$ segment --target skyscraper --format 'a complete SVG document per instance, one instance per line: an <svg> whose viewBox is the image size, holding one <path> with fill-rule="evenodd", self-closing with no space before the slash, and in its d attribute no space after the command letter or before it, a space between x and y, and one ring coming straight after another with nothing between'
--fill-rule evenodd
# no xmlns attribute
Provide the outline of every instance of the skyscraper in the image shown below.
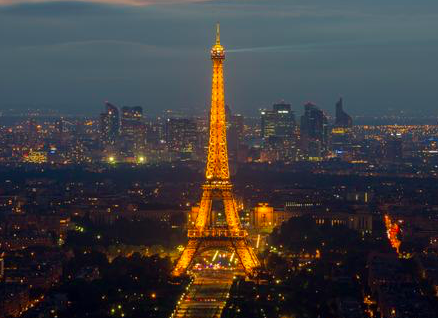
<svg viewBox="0 0 438 318"><path fill-rule="evenodd" d="M307 146L309 157L321 157L323 151L327 149L328 139L328 121L326 116L323 111L318 108L315 104L309 102L304 105L304 114L301 118L301 135L303 140Z"/></svg>
<svg viewBox="0 0 438 318"><path fill-rule="evenodd" d="M166 125L166 141L170 151L174 153L181 155L185 154L187 158L182 157L178 159L194 159L192 156L196 155L200 147L200 141L197 126L195 120L187 118L168 118Z"/></svg>
<svg viewBox="0 0 438 318"><path fill-rule="evenodd" d="M327 141L327 124L328 126L327 118L323 111L318 108L315 104L309 102L304 105L304 114L301 118L301 133L309 138L313 139L318 140L324 143Z"/></svg>
<svg viewBox="0 0 438 318"><path fill-rule="evenodd" d="M137 106L133 107L124 106L122 107L121 130L121 135L123 139L124 143L124 149L126 152L133 153L138 151L144 148L145 144L145 135L146 127L143 116L143 110L141 106Z"/></svg>
<svg viewBox="0 0 438 318"><path fill-rule="evenodd" d="M261 136L263 139L263 147L261 155L261 161L294 161L297 154L295 130L296 125L294 112L291 109L291 105L283 101L273 105L272 110L263 110L261 113Z"/></svg>
<svg viewBox="0 0 438 318"><path fill-rule="evenodd" d="M336 104L336 114L335 125L336 127L351 128L352 126L352 119L343 109L343 101L342 96Z"/></svg>
<svg viewBox="0 0 438 318"><path fill-rule="evenodd" d="M272 136L281 137L292 137L294 133L295 129L295 117L294 113L291 109L291 105L284 102L273 104L273 110L263 110L261 113L261 133L263 138L268 138Z"/></svg>
<svg viewBox="0 0 438 318"><path fill-rule="evenodd" d="M334 155L345 160L350 160L353 153L351 142L351 135L352 119L343 109L343 100L341 97L336 104L336 113L335 124L331 132L331 138L330 142L332 151Z"/></svg>
<svg viewBox="0 0 438 318"><path fill-rule="evenodd" d="M229 158L231 162L235 162L239 161L239 151L243 143L244 135L244 117L239 114L234 114L231 109L228 105L225 106L226 110L227 130L227 136L228 152Z"/></svg>
<svg viewBox="0 0 438 318"><path fill-rule="evenodd" d="M104 145L114 145L116 142L119 135L120 121L119 111L117 107L108 102L105 102L106 111L100 115L100 128L101 140Z"/></svg>

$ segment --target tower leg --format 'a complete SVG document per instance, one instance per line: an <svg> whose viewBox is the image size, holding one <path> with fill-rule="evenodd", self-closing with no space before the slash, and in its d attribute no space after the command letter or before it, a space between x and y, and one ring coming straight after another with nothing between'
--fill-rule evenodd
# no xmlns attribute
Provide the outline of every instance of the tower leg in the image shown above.
<svg viewBox="0 0 438 318"><path fill-rule="evenodd" d="M237 210L237 206L233 195L231 191L223 191L222 195L223 199L224 206L227 223L229 229L234 231L238 231L241 227L241 226Z"/></svg>
<svg viewBox="0 0 438 318"><path fill-rule="evenodd" d="M211 209L212 203L212 194L211 190L207 189L204 189L203 192L200 204L200 207L198 215L195 224L197 229L201 231L204 229L207 224Z"/></svg>
<svg viewBox="0 0 438 318"><path fill-rule="evenodd" d="M246 273L250 276L252 276L255 274L255 270L260 267L260 263L252 248L249 246L247 241L245 240L234 240L233 243L234 248L244 268Z"/></svg>
<svg viewBox="0 0 438 318"><path fill-rule="evenodd" d="M186 271L191 264L196 254L200 244L200 242L196 240L192 239L191 238L188 242L188 243L180 257L175 267L172 272L173 277L174 276L179 276L186 272Z"/></svg>

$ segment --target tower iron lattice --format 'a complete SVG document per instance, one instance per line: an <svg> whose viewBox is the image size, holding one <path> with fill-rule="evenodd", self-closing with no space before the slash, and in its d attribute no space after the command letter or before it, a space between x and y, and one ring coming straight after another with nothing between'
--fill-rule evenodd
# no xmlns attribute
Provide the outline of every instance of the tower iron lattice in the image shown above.
<svg viewBox="0 0 438 318"><path fill-rule="evenodd" d="M178 276L186 272L192 264L194 259L205 251L215 249L224 249L234 252L243 268L248 276L254 276L260 263L248 241L248 232L242 228L238 214L237 205L233 194L229 171L226 134L226 119L224 93L224 86L223 63L225 59L225 51L220 42L220 29L218 23L216 34L216 42L211 51L211 59L213 63L212 88L210 119L210 133L206 172L206 181L202 187L203 191L198 214L193 228L188 230L188 243L178 260L172 274ZM212 212L213 200L222 201L225 214L226 226L217 226L213 221Z"/></svg>

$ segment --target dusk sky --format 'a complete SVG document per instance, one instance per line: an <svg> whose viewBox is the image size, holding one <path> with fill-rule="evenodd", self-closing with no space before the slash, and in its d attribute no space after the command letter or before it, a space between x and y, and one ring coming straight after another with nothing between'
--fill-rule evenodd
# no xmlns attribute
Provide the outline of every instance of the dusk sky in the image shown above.
<svg viewBox="0 0 438 318"><path fill-rule="evenodd" d="M294 109L301 112L303 103L310 100L332 114L338 96L344 96L346 109L352 114L368 114L387 113L389 109L416 111L438 115L438 1L434 0L243 0L211 1L155 0L40 1L0 0L0 109L45 107L73 113L97 114L103 110L103 101L108 100L117 105L142 105L146 113L157 114L164 109L192 109L196 113L209 105L211 64L208 51L213 44L216 20L221 22L222 42L228 52L225 64L226 100L235 111L251 115L281 99L291 103Z"/></svg>

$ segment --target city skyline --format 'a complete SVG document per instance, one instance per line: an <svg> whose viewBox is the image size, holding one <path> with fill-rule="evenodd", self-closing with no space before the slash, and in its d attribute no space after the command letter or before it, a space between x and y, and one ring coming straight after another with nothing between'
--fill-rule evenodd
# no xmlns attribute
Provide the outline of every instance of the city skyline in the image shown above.
<svg viewBox="0 0 438 318"><path fill-rule="evenodd" d="M8 30L0 47L0 92L2 96L0 110L12 108L50 108L77 114L94 114L100 110L105 99L121 107L127 105L141 105L150 113L155 114L161 108L203 110L208 104L208 86L209 70L204 62L209 33L215 22L220 19L227 41L229 61L224 74L234 74L227 77L226 85L227 91L226 102L238 113L257 115L260 108L265 108L282 99L291 104L293 110L300 110L308 99L331 113L339 96L345 97L345 105L351 115L374 114L386 114L391 109L408 111L414 109L433 115L437 96L434 89L436 62L432 57L437 48L435 4L423 6L430 1L404 1L405 9L390 1L376 9L373 4L345 3L341 1L319 2L309 5L296 1L280 1L274 8L265 1L246 1L166 1L166 5L157 5L158 1L146 1L144 6L133 6L137 1L72 1L28 2L12 5L7 1L0 2L0 22L3 30Z"/></svg>
<svg viewBox="0 0 438 318"><path fill-rule="evenodd" d="M438 116L435 112L433 57L435 35L420 32L436 15L404 0L405 8L373 1L365 5L356 0L328 0L310 5L300 0L277 0L273 6L267 0L163 0L159 0L25 1L0 0L0 31L13 22L0 46L0 151L0 316L6 318L125 318L149 317L154 318L431 318L438 317ZM33 109L1 109L8 100L32 101ZM212 20L226 20L223 34L217 21L215 35ZM44 110L35 107L43 101L56 103ZM397 100L398 107L382 107Z"/></svg>

